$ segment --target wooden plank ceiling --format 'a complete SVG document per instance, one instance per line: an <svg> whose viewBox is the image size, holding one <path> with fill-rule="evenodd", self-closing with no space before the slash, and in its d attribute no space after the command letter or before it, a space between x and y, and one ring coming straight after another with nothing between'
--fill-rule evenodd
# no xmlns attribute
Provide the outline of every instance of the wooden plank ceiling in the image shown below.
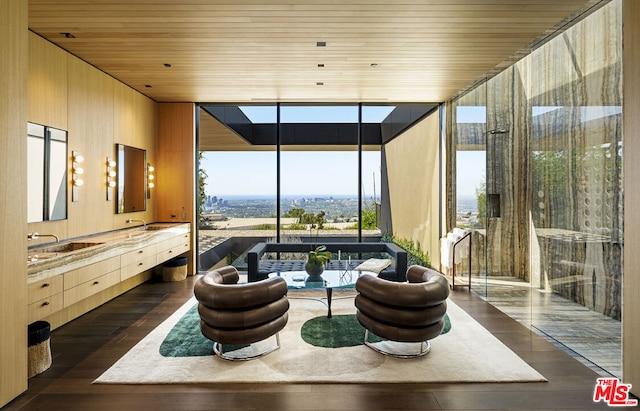
<svg viewBox="0 0 640 411"><path fill-rule="evenodd" d="M159 102L384 102L442 102L487 73L505 65L527 51L527 47L548 35L582 11L598 5L599 0L378 0L282 0L270 3L258 0L29 0L29 29Z"/></svg>

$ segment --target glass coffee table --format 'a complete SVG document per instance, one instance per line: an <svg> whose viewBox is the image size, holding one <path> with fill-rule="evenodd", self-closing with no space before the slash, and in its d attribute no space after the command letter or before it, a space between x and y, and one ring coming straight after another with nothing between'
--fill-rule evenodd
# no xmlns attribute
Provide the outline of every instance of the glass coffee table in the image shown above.
<svg viewBox="0 0 640 411"><path fill-rule="evenodd" d="M372 275L377 276L375 272L347 270L325 270L321 276L310 276L304 271L286 271L269 273L268 277L280 277L284 279L289 287L301 289L305 288L312 289L320 289L322 288L326 290L326 304L324 298L302 297L288 297L291 298L302 298L316 300L325 304L328 309L327 318L332 318L331 307L333 288L344 287L354 285L359 277L363 275Z"/></svg>

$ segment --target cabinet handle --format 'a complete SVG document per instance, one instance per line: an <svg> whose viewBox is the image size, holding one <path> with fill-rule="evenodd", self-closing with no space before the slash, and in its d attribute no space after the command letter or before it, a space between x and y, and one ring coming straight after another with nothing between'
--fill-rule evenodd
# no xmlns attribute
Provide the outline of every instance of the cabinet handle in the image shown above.
<svg viewBox="0 0 640 411"><path fill-rule="evenodd" d="M42 288L45 288L50 286L50 284L48 283L44 283L43 285L42 283Z"/></svg>
<svg viewBox="0 0 640 411"><path fill-rule="evenodd" d="M170 249L168 253L171 254L172 253L172 249L171 251Z"/></svg>
<svg viewBox="0 0 640 411"><path fill-rule="evenodd" d="M99 281L94 281L93 285L98 285L99 283Z"/></svg>
<svg viewBox="0 0 640 411"><path fill-rule="evenodd" d="M43 302L42 304L43 308L45 306L47 306L51 304L47 301Z"/></svg>
<svg viewBox="0 0 640 411"><path fill-rule="evenodd" d="M142 254L143 252L143 250L141 250L140 249L139 254Z"/></svg>
<svg viewBox="0 0 640 411"><path fill-rule="evenodd" d="M139 262L138 265L141 266L144 264L141 262Z"/></svg>

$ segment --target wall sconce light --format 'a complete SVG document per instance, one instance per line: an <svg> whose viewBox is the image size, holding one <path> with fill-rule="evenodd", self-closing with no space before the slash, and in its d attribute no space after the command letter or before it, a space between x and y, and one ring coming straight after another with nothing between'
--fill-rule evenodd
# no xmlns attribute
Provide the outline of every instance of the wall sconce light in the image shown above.
<svg viewBox="0 0 640 411"><path fill-rule="evenodd" d="M148 187L147 192L147 198L149 199L151 198L150 193L150 189L154 187L155 185L155 179L154 172L155 168L150 164L148 162L147 167L147 183Z"/></svg>
<svg viewBox="0 0 640 411"><path fill-rule="evenodd" d="M85 159L76 151L72 151L72 201L75 202L79 201L78 187L83 185L83 180L81 177L84 171L80 165Z"/></svg>
<svg viewBox="0 0 640 411"><path fill-rule="evenodd" d="M116 186L116 170L115 172L116 162L110 157L106 157L106 183L107 197L107 201L112 201L112 188Z"/></svg>

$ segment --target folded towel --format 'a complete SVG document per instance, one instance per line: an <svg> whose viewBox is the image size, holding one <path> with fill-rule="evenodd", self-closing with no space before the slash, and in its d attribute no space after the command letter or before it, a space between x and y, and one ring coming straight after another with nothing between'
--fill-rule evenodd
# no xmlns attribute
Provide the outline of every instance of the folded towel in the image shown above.
<svg viewBox="0 0 640 411"><path fill-rule="evenodd" d="M357 271L366 271L373 272L378 274L392 263L390 259L376 259L372 258L365 261L359 265L354 269Z"/></svg>
<svg viewBox="0 0 640 411"><path fill-rule="evenodd" d="M453 229L453 234L454 234L461 238L462 237L468 233L468 230L462 229L457 227Z"/></svg>
<svg viewBox="0 0 640 411"><path fill-rule="evenodd" d="M454 228L447 236L441 239L440 249L442 266L448 268L452 268L454 263L459 263L461 260L470 256L470 237L467 237L460 241L470 231L458 228ZM453 248L455 243L455 253L454 255Z"/></svg>
<svg viewBox="0 0 640 411"><path fill-rule="evenodd" d="M452 268L453 266L453 246L455 241L447 237L441 239L441 263L443 267Z"/></svg>

